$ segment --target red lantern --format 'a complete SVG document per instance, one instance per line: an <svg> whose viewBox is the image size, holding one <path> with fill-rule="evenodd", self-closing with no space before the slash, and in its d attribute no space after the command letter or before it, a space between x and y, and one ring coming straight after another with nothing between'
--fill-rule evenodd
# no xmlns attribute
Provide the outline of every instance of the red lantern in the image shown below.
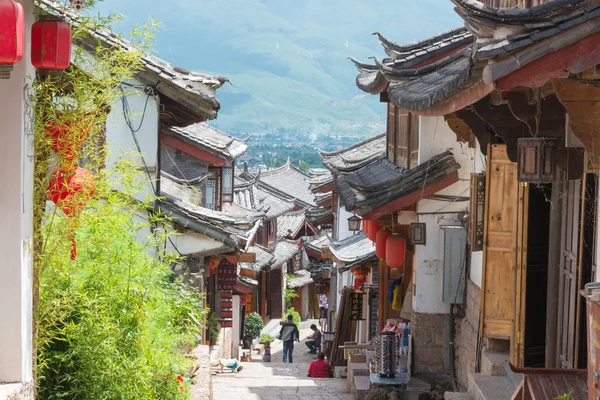
<svg viewBox="0 0 600 400"><path fill-rule="evenodd" d="M403 266L405 257L405 240L401 237L396 234L393 234L387 238L386 243L386 257L385 257L387 265L392 268L399 268Z"/></svg>
<svg viewBox="0 0 600 400"><path fill-rule="evenodd" d="M354 281L354 290L360 290L360 288L366 281L366 279L362 277L356 277Z"/></svg>
<svg viewBox="0 0 600 400"><path fill-rule="evenodd" d="M52 121L46 124L46 136L49 141L50 148L62 159L68 161L73 161L77 159L78 151L86 142L92 131L92 124L91 120L81 120L72 124L71 121L60 122L56 121Z"/></svg>
<svg viewBox="0 0 600 400"><path fill-rule="evenodd" d="M68 68L70 64L71 52L71 29L69 24L65 21L53 19L46 17L34 23L32 27L31 50L31 60L34 67L45 70L64 70Z"/></svg>
<svg viewBox="0 0 600 400"><path fill-rule="evenodd" d="M67 171L61 168L57 169L51 174L50 181L47 193L49 199L69 217L77 217L85 207L87 203L93 194L95 187L94 181L91 172L83 168L76 167L71 171ZM75 259L77 253L75 237L71 233L72 250L71 255L71 259Z"/></svg>
<svg viewBox="0 0 600 400"><path fill-rule="evenodd" d="M386 242L388 238L392 234L388 231L383 229L380 229L376 234L376 256L380 259L385 259L386 255Z"/></svg>
<svg viewBox="0 0 600 400"><path fill-rule="evenodd" d="M24 50L24 11L22 5L12 0L0 0L0 78L9 78L9 74L12 69L12 65L17 63L22 59Z"/></svg>
<svg viewBox="0 0 600 400"><path fill-rule="evenodd" d="M354 283L354 288L355 290L359 290L361 285L365 283L366 279L370 272L370 268L366 267L362 266L364 267L356 267L351 269L351 273L355 276Z"/></svg>
<svg viewBox="0 0 600 400"><path fill-rule="evenodd" d="M364 233L368 236L368 232L370 221L365 219L362 219L362 229Z"/></svg>
<svg viewBox="0 0 600 400"><path fill-rule="evenodd" d="M369 229L367 235L369 239L373 242L375 242L377 233L381 228L382 227L378 224L377 220L373 220L370 222Z"/></svg>

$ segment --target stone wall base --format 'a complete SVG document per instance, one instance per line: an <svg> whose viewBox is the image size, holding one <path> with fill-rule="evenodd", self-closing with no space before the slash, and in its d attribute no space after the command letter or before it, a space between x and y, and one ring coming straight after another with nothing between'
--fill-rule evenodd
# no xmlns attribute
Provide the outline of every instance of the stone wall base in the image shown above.
<svg viewBox="0 0 600 400"><path fill-rule="evenodd" d="M445 374L445 364L444 360L446 356L445 345L445 322L449 315L447 314L429 314L419 313L412 311L411 332L413 347L412 353L413 357L413 373L425 372L439 374Z"/></svg>
<svg viewBox="0 0 600 400"><path fill-rule="evenodd" d="M475 372L477 356L478 328L479 328L481 297L481 289L469 279L467 280L466 301L464 306L461 310L461 315L455 317L455 367L456 377L459 385L462 390L466 390L468 387L469 374Z"/></svg>
<svg viewBox="0 0 600 400"><path fill-rule="evenodd" d="M13 400L34 400L34 386L32 381L28 383L5 384L0 383L0 399Z"/></svg>
<svg viewBox="0 0 600 400"><path fill-rule="evenodd" d="M194 350L194 356L196 359L196 363L194 367L195 371L192 381L191 396L189 397L193 400L213 400L213 392L211 371L210 362L209 347L201 345Z"/></svg>

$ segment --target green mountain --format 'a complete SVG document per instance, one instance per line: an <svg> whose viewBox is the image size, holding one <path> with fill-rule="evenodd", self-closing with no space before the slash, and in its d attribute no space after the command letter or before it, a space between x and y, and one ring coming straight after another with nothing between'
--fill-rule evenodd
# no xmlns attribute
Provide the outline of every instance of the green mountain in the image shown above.
<svg viewBox="0 0 600 400"><path fill-rule="evenodd" d="M432 0L189 0L106 0L96 7L101 11L114 11L125 15L125 24L117 29L122 33L128 32L132 24L141 22L150 16L163 24L165 29L159 32L155 46L158 56L182 68L229 76L232 82L217 92L222 105L218 120L211 124L232 134L295 132L315 135L362 137L383 131L385 112L377 97L366 95L355 87L356 68L347 58L352 56L365 61L373 55L384 56L384 51L372 32L379 31L397 42L410 43L456 27L461 22L452 10L451 1Z"/></svg>

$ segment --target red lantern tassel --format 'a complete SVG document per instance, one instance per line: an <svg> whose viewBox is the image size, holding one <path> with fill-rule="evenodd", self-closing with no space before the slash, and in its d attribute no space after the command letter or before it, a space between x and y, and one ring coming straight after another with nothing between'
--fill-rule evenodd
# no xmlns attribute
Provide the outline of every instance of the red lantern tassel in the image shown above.
<svg viewBox="0 0 600 400"><path fill-rule="evenodd" d="M74 235L72 233L71 238L72 247L71 254L71 260L75 260L77 256L77 250L76 239Z"/></svg>

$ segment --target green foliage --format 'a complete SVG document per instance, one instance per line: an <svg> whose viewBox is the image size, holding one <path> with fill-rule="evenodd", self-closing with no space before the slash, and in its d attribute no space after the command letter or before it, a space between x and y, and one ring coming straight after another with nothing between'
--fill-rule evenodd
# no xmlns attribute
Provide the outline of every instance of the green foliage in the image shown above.
<svg viewBox="0 0 600 400"><path fill-rule="evenodd" d="M59 79L39 75L34 82L32 97L35 106L34 265L34 317L37 396L49 400L102 399L186 399L190 380L184 373L192 362L184 355L198 343L205 318L202 295L173 277L169 265L180 260L162 250L165 219L152 208L153 197L140 202L132 198L150 183L134 161L139 155L126 156L113 170L104 169L107 157L103 144L107 112L127 92L120 85L141 68L142 51L104 46L90 38L88 31L106 27L120 18L116 16L90 18L83 16L72 24L74 44L86 40L95 57L93 63L81 47L73 46L73 67L64 72ZM82 165L94 174L95 192L86 209L67 218L58 207L49 207L46 201L49 171L60 166L68 172L76 164ZM68 142L86 142L73 161L63 154L52 155L46 129L49 124L67 125L63 138ZM155 24L135 28L132 42L144 49L151 41ZM77 240L78 254L75 260L70 259L72 237Z"/></svg>
<svg viewBox="0 0 600 400"><path fill-rule="evenodd" d="M264 323L260 315L256 313L246 314L244 324L244 329L245 335L250 335L253 337L257 337L260 333L264 326Z"/></svg>
<svg viewBox="0 0 600 400"><path fill-rule="evenodd" d="M292 304L292 300L295 298L299 297L299 296L295 289L287 288L286 289L284 293L284 300L286 308L287 309L291 309L293 310ZM286 274L285 277L286 281L290 281L294 277L292 275Z"/></svg>
<svg viewBox="0 0 600 400"><path fill-rule="evenodd" d="M564 395L556 397L554 400L570 400L572 397L572 393L565 393Z"/></svg>
<svg viewBox="0 0 600 400"><path fill-rule="evenodd" d="M277 339L273 336L268 334L261 334L259 340L260 344L261 343L269 342L272 343Z"/></svg>
<svg viewBox="0 0 600 400"><path fill-rule="evenodd" d="M218 318L216 312L211 312L209 317L208 320L208 328L209 332L210 344L214 346L218 344L219 340Z"/></svg>
<svg viewBox="0 0 600 400"><path fill-rule="evenodd" d="M299 313L294 310L296 309L293 308L291 308L284 312L281 319L284 321L287 321L287 317L291 314L293 317L293 321L295 325L299 326L299 325L301 321L301 317Z"/></svg>

